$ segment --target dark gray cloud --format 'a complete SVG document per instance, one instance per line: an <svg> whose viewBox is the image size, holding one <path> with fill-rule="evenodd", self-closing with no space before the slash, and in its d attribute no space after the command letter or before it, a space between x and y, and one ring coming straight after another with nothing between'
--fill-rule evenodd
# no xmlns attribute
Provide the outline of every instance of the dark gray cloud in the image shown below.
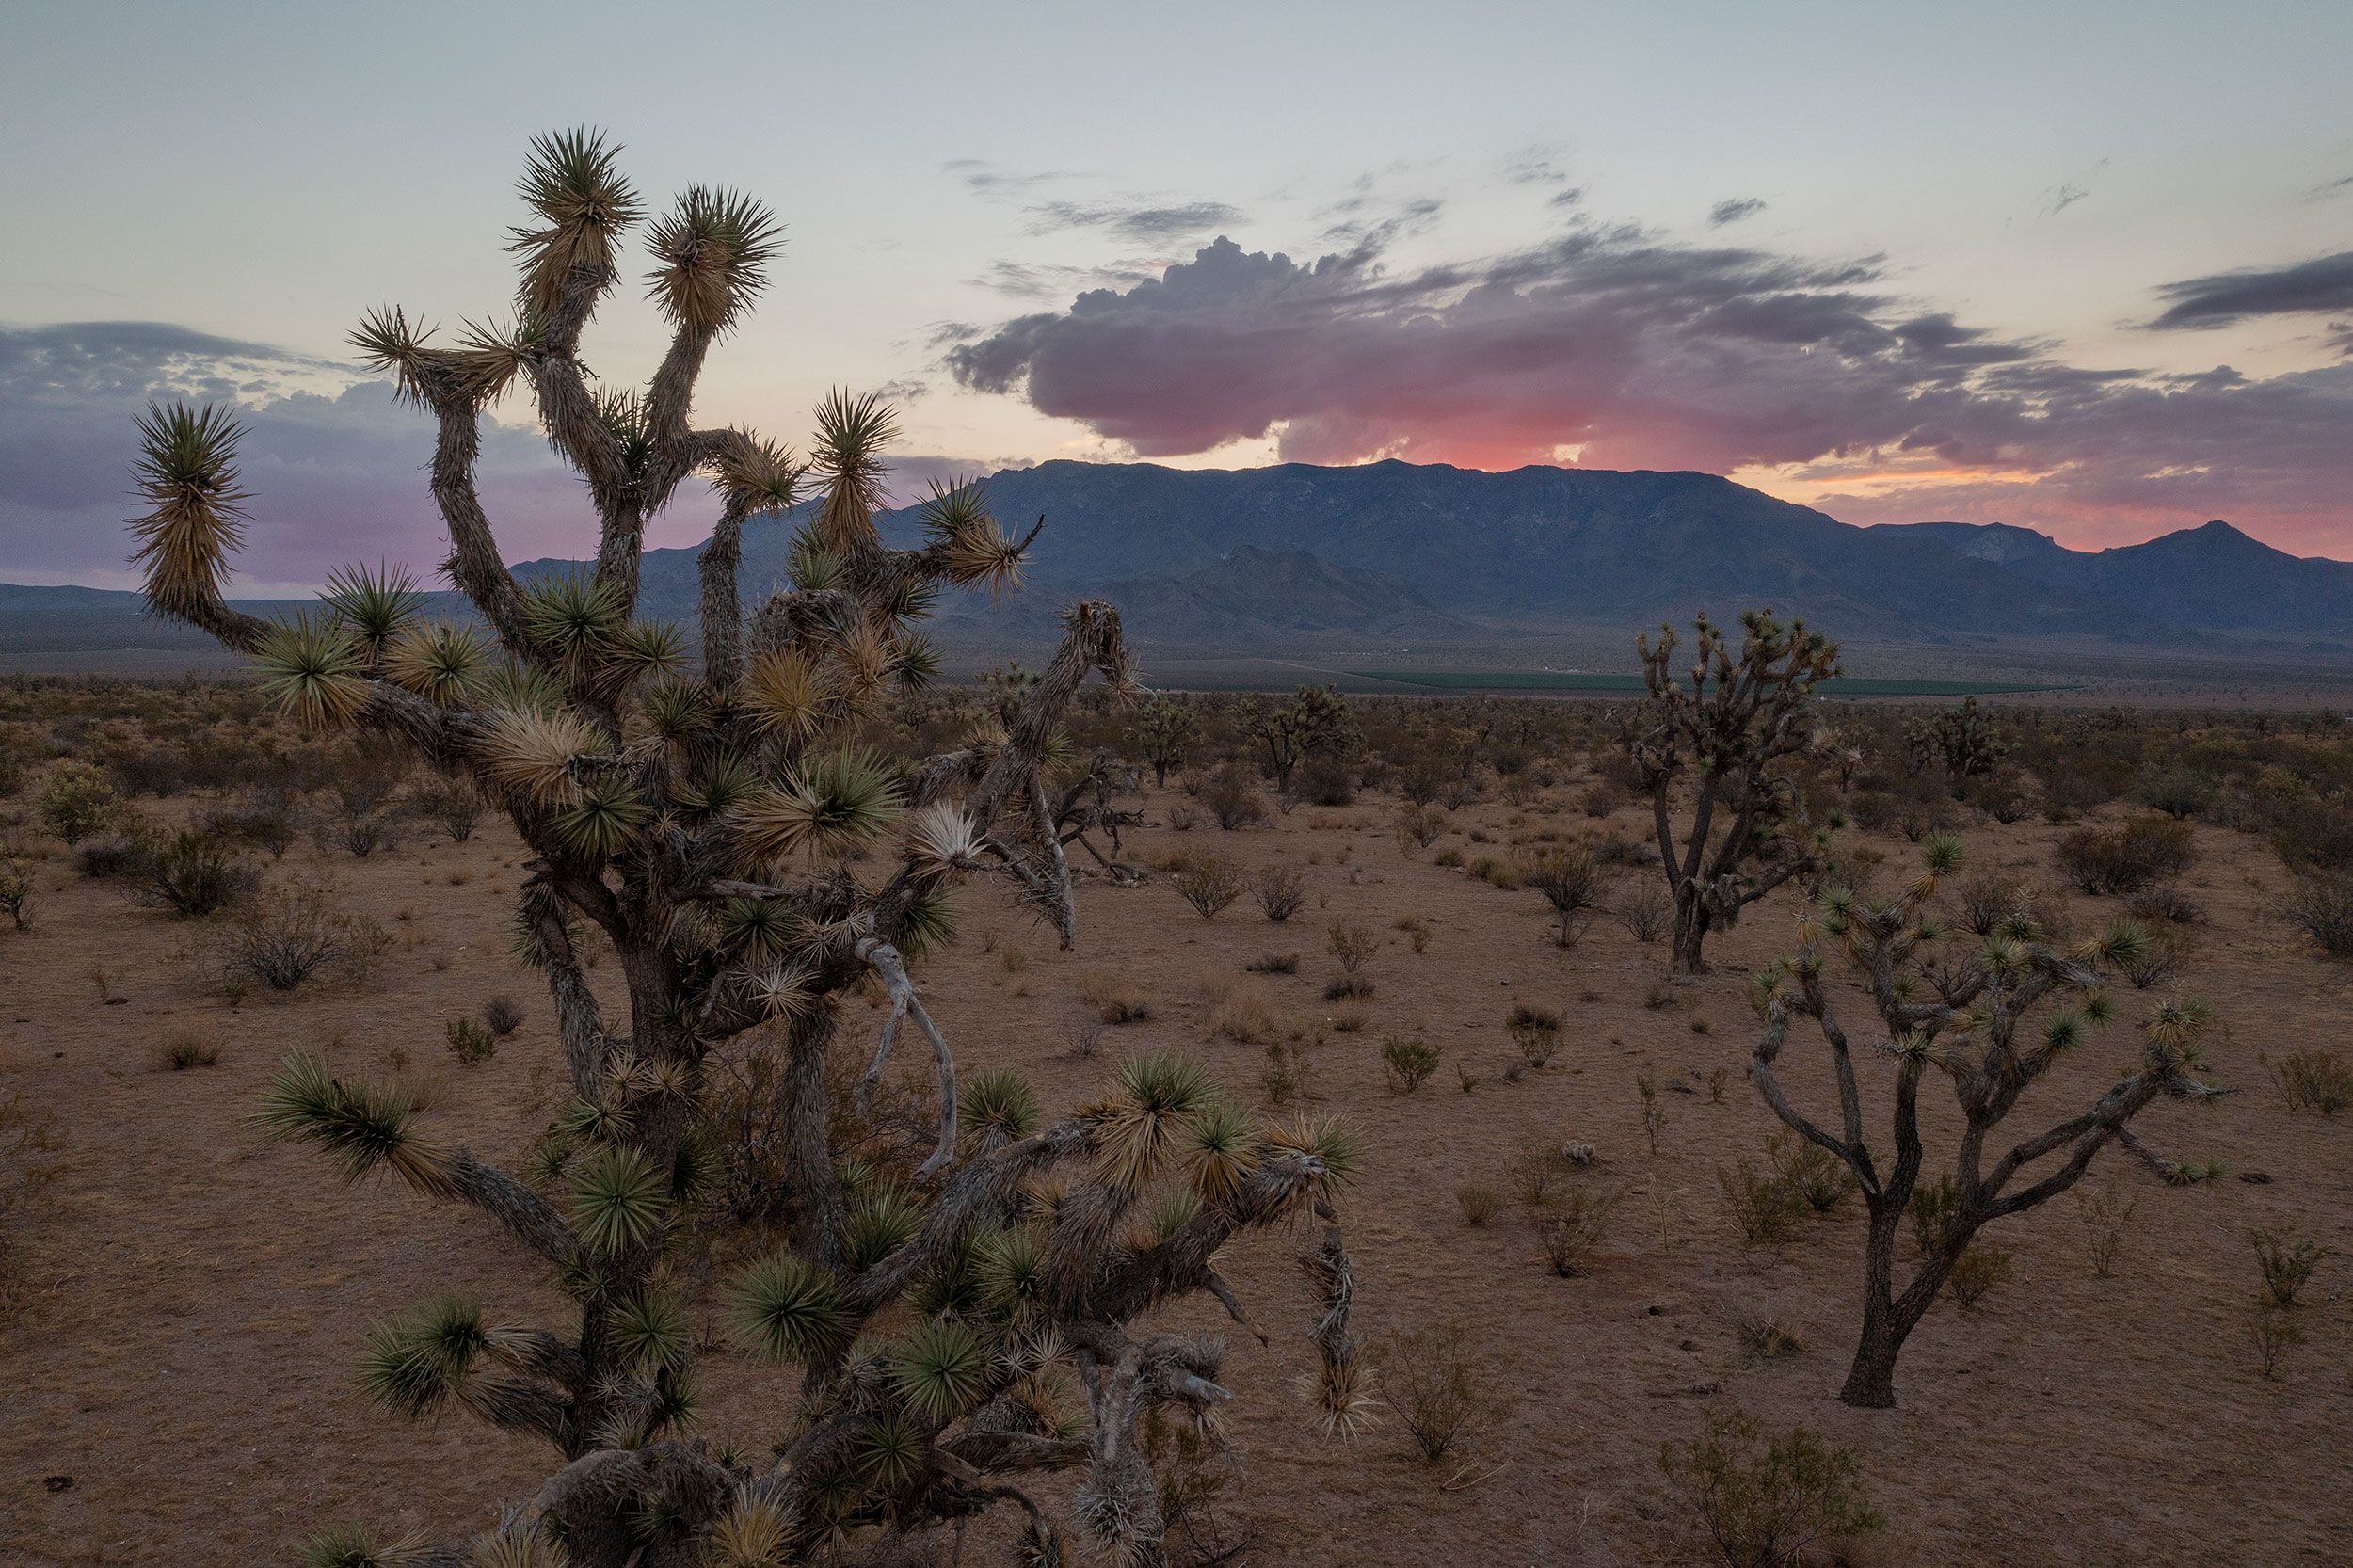
<svg viewBox="0 0 2353 1568"><path fill-rule="evenodd" d="M21 571L64 574L82 582L122 584L132 541L122 524L136 510L128 473L136 454L136 419L151 400L180 398L238 405L248 431L240 454L253 517L236 567L242 583L264 585L315 584L335 567L356 559L390 558L430 574L444 554L444 533L424 485L433 439L428 419L393 402L391 388L340 363L154 322L94 322L0 330L0 560ZM512 558L579 551L585 523L576 487L535 431L497 424L485 429L480 488Z"/></svg>
<svg viewBox="0 0 2353 1568"><path fill-rule="evenodd" d="M2231 271L2166 284L2157 291L2167 307L2150 325L2160 329L2219 328L2257 316L2353 312L2353 249L2282 266Z"/></svg>
<svg viewBox="0 0 2353 1568"><path fill-rule="evenodd" d="M1151 243L1181 238L1244 222L1244 214L1233 205L1213 201L1162 204L1139 200L1093 203L1059 200L1036 204L1027 210L1029 232L1042 234L1080 228L1101 228L1126 240Z"/></svg>
<svg viewBox="0 0 2353 1568"><path fill-rule="evenodd" d="M2353 192L2353 175L2345 176L2318 184L2307 193L2305 200L2309 201L2326 200Z"/></svg>
<svg viewBox="0 0 2353 1568"><path fill-rule="evenodd" d="M1303 262L1219 241L1144 283L1081 293L1062 309L1023 315L948 347L946 365L966 388L1017 396L1147 457L1202 453L1234 440L1272 438L1285 459L1337 463L1388 456L1500 468L1569 456L1595 468L1800 469L1819 484L1869 475L1881 515L1921 515L1885 498L1916 493L1951 511L1966 491L1983 504L2031 493L2049 506L2340 527L2353 486L2353 366L2257 379L2222 370L2189 377L2070 365L2042 346L1977 329L1897 292L1881 257L1820 261L1758 248L1678 243L1634 229L1586 225L1545 246L1501 256L1392 272L1369 242Z"/></svg>
<svg viewBox="0 0 2353 1568"><path fill-rule="evenodd" d="M1710 228L1719 228L1745 219L1765 210L1767 203L1764 200L1753 197L1723 200L1718 202L1710 209L1708 221Z"/></svg>
<svg viewBox="0 0 2353 1568"><path fill-rule="evenodd" d="M1075 170L1009 171L997 168L984 160L974 158L960 158L942 164L942 171L958 180L978 195L995 198L1023 198L1043 186L1084 176Z"/></svg>
<svg viewBox="0 0 2353 1568"><path fill-rule="evenodd" d="M1548 200L1547 205L1563 208L1572 208L1582 204L1586 197L1586 189L1581 186L1569 186L1555 192Z"/></svg>

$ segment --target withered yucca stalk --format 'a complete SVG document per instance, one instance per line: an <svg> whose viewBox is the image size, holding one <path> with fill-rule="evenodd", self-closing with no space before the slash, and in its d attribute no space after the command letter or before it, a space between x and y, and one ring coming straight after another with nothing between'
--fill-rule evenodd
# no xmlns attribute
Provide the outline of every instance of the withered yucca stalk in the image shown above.
<svg viewBox="0 0 2353 1568"><path fill-rule="evenodd" d="M491 1216L545 1266L577 1312L562 1329L497 1320L481 1303L442 1297L368 1336L367 1386L390 1410L419 1416L451 1406L549 1444L564 1465L495 1535L463 1545L376 1544L347 1531L318 1538L317 1562L667 1568L799 1562L836 1552L919 1550L908 1539L1002 1503L1020 1510L1030 1561L1060 1560L1058 1529L1019 1482L1044 1468L1082 1471L1073 1512L1098 1546L1137 1564L1160 1561L1163 1523L1137 1426L1164 1405L1207 1418L1223 1400L1216 1344L1129 1329L1172 1297L1207 1291L1243 1316L1214 1261L1233 1235L1318 1216L1314 1392L1327 1426L1346 1428L1358 1407L1348 1265L1332 1208L1353 1151L1335 1128L1260 1126L1183 1064L1133 1063L1101 1103L1044 1131L1017 1077L983 1073L968 1086L908 967L947 928L951 891L972 875L1003 875L1070 943L1076 932L1064 838L1122 823L1107 784L1049 792L1043 770L1080 686L1098 672L1123 699L1138 689L1114 609L1077 603L1044 673L965 748L911 762L874 757L858 741L886 703L930 680L937 663L915 629L945 586L1015 586L1030 542L1000 530L975 485L935 489L920 549L886 549L876 527L895 416L874 397L827 398L811 462L745 429L695 427L691 399L707 354L764 291L780 231L765 208L738 193L694 186L648 228L649 294L671 326L669 349L644 389L607 387L581 363L581 335L620 277L620 245L645 214L607 142L584 131L539 140L524 178L515 316L439 347L396 307L370 313L354 343L435 424L430 486L450 536L445 569L488 628L420 624L413 579L394 567L338 573L318 615L276 626L230 608L222 593L244 519L233 420L218 409L158 408L144 423L138 554L152 605L257 658L268 691L307 723L391 732L505 811L533 855L518 903L518 952L546 973L572 1094L520 1176L430 1137L401 1091L342 1079L314 1056L288 1061L261 1116L268 1130L327 1150L349 1180L376 1173ZM757 1029L777 1039L786 1247L737 1281L731 1312L746 1342L804 1369L801 1408L738 1449L693 1432L696 1340L672 1267L678 1235L704 1202L713 1161L705 1066L714 1048ZM482 419L516 387L584 486L599 526L593 568L526 585L508 571L474 482ZM722 509L700 566L700 673L681 631L637 616L644 525L691 475L710 483ZM938 1128L930 1156L895 1177L836 1145L911 1032L932 1054ZM812 468L822 483L787 584L745 615L738 583L744 524L792 508ZM856 1104L837 1105L826 1068L847 998L872 988L888 1009ZM587 975L586 942L610 946L627 1016L610 1019ZM865 1336L876 1316L904 1304L915 1324L897 1338ZM1064 1409L1063 1370L1083 1374L1084 1415Z"/></svg>

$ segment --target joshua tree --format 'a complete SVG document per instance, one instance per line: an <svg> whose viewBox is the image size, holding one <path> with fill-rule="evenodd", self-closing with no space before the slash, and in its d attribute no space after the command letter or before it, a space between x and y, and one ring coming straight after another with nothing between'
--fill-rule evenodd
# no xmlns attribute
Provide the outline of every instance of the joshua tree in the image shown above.
<svg viewBox="0 0 2353 1568"><path fill-rule="evenodd" d="M1961 705L1906 722L1903 734L1914 773L1940 764L1954 786L1992 774L2011 747L1979 708L1976 696L1966 696Z"/></svg>
<svg viewBox="0 0 2353 1568"><path fill-rule="evenodd" d="M1659 856L1674 910L1673 962L1686 973L1705 969L1703 944L1711 928L1731 925L1746 904L1818 865L1795 789L1772 765L1807 748L1814 739L1808 712L1817 683L1837 672L1836 646L1794 620L1786 629L1762 610L1745 613L1738 654L1705 615L1694 621L1698 653L1686 682L1671 667L1678 635L1663 625L1657 644L1638 637L1648 695L1626 727L1623 742L1652 799ZM1672 819L1674 791L1687 773L1695 777L1691 822L1679 846Z"/></svg>
<svg viewBox="0 0 2353 1568"><path fill-rule="evenodd" d="M1182 767L1199 730L1192 706L1176 696L1155 696L1138 706L1131 730L1146 763L1153 769L1155 787L1165 787L1170 769Z"/></svg>
<svg viewBox="0 0 2353 1568"><path fill-rule="evenodd" d="M1899 896L1873 903L1838 887L1824 889L1801 931L1802 949L1757 976L1753 996L1763 1023L1750 1072L1769 1106L1794 1131L1844 1161L1865 1198L1867 1226L1862 1336L1840 1400L1868 1409L1894 1405L1893 1369L1901 1348L1984 1224L2037 1207L2074 1185L2110 1141L2140 1150L2128 1123L2160 1096L2201 1097L2215 1093L2199 1079L2198 1044L2206 1015L2196 1003L2167 1002L2147 1021L2135 1064L2090 1105L1989 1158L1988 1143L2028 1088L2111 1016L2100 970L2132 961L2145 937L2127 922L2070 953L2050 946L2030 920L2013 916L1972 951L1929 958L1948 934L1928 909L1940 877L1959 866L1959 841L1941 835L1928 841L1926 871ZM1876 1155L1865 1138L1863 1096L1851 1047L1825 983L1824 941L1835 942L1858 975L1887 1038L1879 1048L1894 1060L1892 1150ZM1813 1017L1829 1049L1839 1098L1837 1131L1829 1130L1794 1107L1774 1072L1793 1016ZM1962 1124L1949 1183L1923 1186L1919 1086L1931 1068L1950 1078ZM1916 1197L1921 1257L1900 1292L1893 1281L1897 1236Z"/></svg>
<svg viewBox="0 0 2353 1568"><path fill-rule="evenodd" d="M1332 686L1300 686L1289 700L1253 696L1243 702L1240 711L1241 728L1263 750L1266 775L1274 781L1278 794L1288 794L1293 775L1302 761L1312 757L1340 758L1362 743L1345 700Z"/></svg>
<svg viewBox="0 0 2353 1568"><path fill-rule="evenodd" d="M1234 1233L1313 1213L1322 1411L1343 1425L1356 1407L1349 1266L1330 1204L1351 1149L1330 1126L1259 1127L1180 1061L1133 1062L1100 1102L1048 1127L1017 1075L984 1071L966 1080L908 971L912 957L948 934L951 889L971 873L1003 873L1071 940L1071 887L1040 768L1061 717L1092 670L1124 695L1135 684L1112 608L1075 605L1053 660L968 748L895 766L851 744L896 690L921 682L932 662L912 629L942 584L1013 583L1024 559L970 485L935 491L922 549L886 550L875 530L891 414L876 401L837 394L818 410L818 501L795 544L792 583L744 616L735 582L744 522L793 504L805 465L749 431L695 427L690 396L706 354L762 292L776 227L748 198L696 186L648 229L652 293L674 334L663 364L643 391L599 386L579 360L581 332L619 276L617 247L640 205L598 136L546 137L530 157L516 321L437 348L396 310L369 316L356 342L437 424L431 485L451 536L447 570L489 628L420 624L408 579L390 569L341 578L321 616L273 626L228 607L220 589L241 530L233 423L217 409L161 408L148 418L139 479L153 510L136 523L151 604L256 656L278 700L311 722L392 733L504 811L533 854L518 904L518 949L552 990L571 1095L521 1176L435 1140L398 1090L337 1077L317 1056L291 1057L268 1096L264 1125L328 1153L349 1178L385 1171L422 1195L481 1209L542 1263L576 1315L561 1327L531 1327L447 1298L370 1336L367 1384L393 1411L421 1416L455 1403L499 1428L544 1439L561 1466L482 1555L410 1544L405 1562L568 1562L576 1568L800 1562L848 1539L861 1551L921 1553L921 1533L1006 1502L1023 1511L1030 1561L1059 1561L1056 1534L1022 1478L1052 1466L1082 1472L1072 1513L1091 1540L1134 1562L1160 1560L1162 1523L1138 1429L1163 1407L1205 1416L1223 1401L1217 1344L1130 1326L1169 1298L1207 1290L1242 1316L1215 1259ZM716 1162L704 1065L716 1047L757 1030L777 1052L785 1250L744 1272L731 1297L740 1333L804 1372L780 1442L726 1450L686 1434L695 1342L671 1257ZM593 505L600 529L593 569L525 586L509 575L474 488L477 432L486 406L519 380ZM702 558L700 679L678 629L635 619L644 524L691 474L710 480L723 509ZM898 1042L911 1029L936 1063L936 1134L891 1140L871 1108ZM886 1006L862 1071L839 1072L844 1008L868 990ZM610 1019L586 977L589 942L609 944L627 1016ZM1056 1380L1075 1365L1090 1420L1064 1415ZM392 1560L337 1534L321 1560Z"/></svg>

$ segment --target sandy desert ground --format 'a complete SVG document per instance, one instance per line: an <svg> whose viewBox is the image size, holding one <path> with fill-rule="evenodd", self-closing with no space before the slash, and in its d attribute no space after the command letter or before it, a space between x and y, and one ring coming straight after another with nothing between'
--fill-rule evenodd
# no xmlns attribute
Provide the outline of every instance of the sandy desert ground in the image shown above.
<svg viewBox="0 0 2353 1568"><path fill-rule="evenodd" d="M1801 1421L1855 1447L1889 1524L1852 1560L1878 1565L2314 1565L2353 1561L2353 1122L2289 1111L2261 1059L2346 1036L2353 972L2307 954L2272 907L2286 878L2251 838L2204 826L2186 890L2205 914L2185 987L2216 1006L2215 1079L2242 1092L2203 1107L2160 1106L2141 1125L2165 1153L2225 1161L2229 1178L2176 1189L2112 1153L2088 1182L2137 1198L2139 1216L2113 1278L2093 1276L2075 1195L1999 1228L2016 1272L1973 1311L1940 1304L1903 1357L1897 1412L1863 1413L1835 1402L1855 1323L1861 1227L1852 1203L1777 1250L1741 1246L1717 1190L1718 1167L1759 1155L1775 1123L1741 1078L1753 1032L1745 977L1789 942L1795 898L1778 894L1715 944L1715 972L1646 1006L1666 954L1605 920L1563 952L1536 894L1503 891L1392 839L1388 803L1369 799L1237 833L1152 827L1129 840L1141 858L1189 846L1305 872L1307 907L1275 926L1247 899L1204 921L1164 886L1082 888L1079 950L1068 953L986 888L968 893L960 939L920 975L966 1064L1019 1065L1049 1108L1078 1102L1125 1052L1185 1049L1256 1100L1263 1048L1210 1032L1220 998L1256 990L1303 1040L1319 1105L1359 1131L1367 1156L1345 1207L1367 1337L1458 1320L1471 1332L1489 1405L1461 1461L1426 1466L1390 1421L1347 1443L1317 1436L1290 1378L1305 1367L1306 1301L1284 1238L1253 1239L1225 1270L1273 1339L1266 1350L1197 1307L1184 1317L1228 1330L1238 1478L1226 1508L1262 1564L1683 1564L1713 1560L1693 1516L1660 1474L1657 1448L1734 1401L1774 1429ZM22 1228L19 1299L0 1336L0 1562L210 1567L291 1560L306 1533L337 1521L453 1536L486 1525L548 1469L536 1448L462 1420L404 1428L368 1408L354 1369L365 1326L440 1288L474 1292L514 1317L551 1305L532 1269L485 1223L375 1182L345 1191L309 1151L269 1144L248 1121L281 1052L308 1047L352 1072L405 1062L435 1085L437 1134L515 1161L545 1120L555 1079L550 1005L505 945L518 846L494 824L462 847L424 828L365 862L298 844L273 874L322 878L393 934L371 981L232 1006L198 984L180 953L203 932L45 861L34 929L0 935L0 1091L19 1091L66 1133L64 1175ZM1589 1142L1601 1163L1576 1178L1625 1193L1591 1273L1556 1278L1523 1208L1470 1228L1451 1194L1468 1179L1508 1187L1502 1165L1522 1140ZM2276 1226L2330 1248L2278 1379L2261 1377L2249 1324L2254 1225ZM791 1376L724 1350L704 1363L705 1434L764 1448L790 1417ZM2107 1084L2151 993L2125 991L2114 1035L2059 1068L2021 1114L2053 1118ZM1526 806L1467 806L1440 842L1473 854L1575 822L1557 789ZM1339 920L1381 934L1363 1028L1337 1030L1324 935ZM1153 1017L1107 1031L1094 1061L1073 1053L1084 976L1108 965L1149 993ZM528 1021L484 1065L450 1063L442 1025L501 991L522 1000ZM1971 864L2048 878L2054 827L1965 827ZM1566 1038L1552 1064L1507 1082L1506 1011L1521 1000L1560 1011ZM1439 1074L1415 1094L1385 1088L1378 1043L1404 1031L1443 1048ZM171 1072L153 1059L159 1038L191 1029L221 1042L219 1064ZM1645 1147L1637 1074L1672 1085L1657 1154ZM1765 1362L1743 1351L1742 1325L1769 1318L1801 1347ZM1801 1037L1786 1058L1797 1091L1820 1105L1819 1047ZM1296 975L1245 975L1251 959L1298 952ZM1917 853L1891 834L1873 840L1897 867ZM1426 952L1395 924L1424 921Z"/></svg>

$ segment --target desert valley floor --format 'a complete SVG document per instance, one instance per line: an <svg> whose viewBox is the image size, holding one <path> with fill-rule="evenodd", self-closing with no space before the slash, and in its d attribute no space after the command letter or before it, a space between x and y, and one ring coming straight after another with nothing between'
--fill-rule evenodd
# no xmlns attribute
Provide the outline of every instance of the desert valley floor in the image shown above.
<svg viewBox="0 0 2353 1568"><path fill-rule="evenodd" d="M1753 1032L1747 976L1789 944L1796 897L1780 893L1715 941L1712 974L1654 992L1666 954L1604 920L1562 951L1542 903L1400 848L1385 802L1298 809L1257 830L1173 832L1161 793L1128 848L1143 861L1187 846L1303 870L1306 907L1278 926L1246 899L1205 921L1165 886L1082 885L1074 952L987 886L966 891L958 938L918 974L965 1065L1023 1068L1049 1110L1080 1102L1126 1053L1180 1048L1257 1102L1268 1030L1301 1040L1315 1105L1356 1128L1366 1155L1344 1206L1366 1338L1456 1320L1470 1330L1489 1406L1460 1459L1426 1466L1390 1419L1345 1443L1318 1435L1292 1378L1312 1365L1293 1239L1251 1239L1225 1271L1273 1343L1263 1349L1210 1307L1183 1317L1227 1336L1238 1477L1224 1506L1260 1564L1697 1564L1713 1559L1658 1465L1658 1448L1732 1400L1775 1430L1801 1420L1857 1448L1888 1527L1856 1551L1859 1564L2114 1568L2353 1561L2353 1120L2290 1112L2264 1068L2266 1055L2343 1041L2353 1019L2353 972L2311 955L2273 910L2286 877L2252 838L2202 825L2186 891L2206 917L2183 988L2215 1006L2214 1079L2240 1092L2204 1106L2160 1106L2138 1125L2164 1153L2224 1162L2225 1178L2176 1189L2111 1150L2081 1191L1995 1230L2016 1271L1974 1310L1940 1303L1904 1353L1892 1414L1836 1403L1855 1323L1860 1228L1852 1203L1778 1249L1743 1247L1725 1214L1717 1170L1761 1154L1776 1125L1742 1077ZM473 1292L516 1319L552 1305L532 1270L478 1217L436 1209L377 1180L345 1191L312 1152L267 1142L248 1120L281 1053L303 1046L348 1072L401 1070L429 1093L436 1136L518 1163L558 1092L549 1002L506 942L519 847L499 825L461 847L418 825L400 848L362 861L298 845L271 873L324 879L393 935L370 981L232 1006L193 980L182 952L200 931L45 860L33 929L0 935L0 1081L65 1129L65 1174L23 1230L20 1297L0 1333L0 1561L216 1568L291 1560L304 1536L331 1522L459 1536L529 1493L549 1466L536 1448L459 1419L405 1428L368 1408L354 1368L366 1326L441 1288ZM1523 1141L1590 1143L1600 1160L1571 1178L1625 1193L1590 1272L1556 1278L1518 1202L1481 1227L1465 1224L1453 1190L1473 1179L1509 1189L1503 1167ZM2259 1224L2329 1248L2278 1379L2259 1376L2248 1319ZM793 1376L720 1349L699 1373L704 1435L763 1449L790 1421ZM2105 1087L2153 993L2121 991L2118 1023L2030 1095L2021 1117L2040 1127ZM1472 854L1574 822L1561 791L1462 808L1440 843ZM442 1026L502 991L521 1000L528 1018L487 1064L451 1064ZM2051 881L2052 827L1965 826L1970 864ZM1342 920L1380 934L1361 1017L1335 1016L1325 932ZM2112 1187L2137 1200L2138 1217L2112 1278L2089 1267L2079 1194ZM1084 991L1110 970L1144 991L1152 1016L1105 1031L1092 1061L1077 1054ZM1507 1011L1521 1001L1559 1011L1564 1042L1549 1064L1508 1082ZM1404 1032L1443 1048L1438 1074L1410 1095L1385 1087L1379 1042ZM171 1072L154 1060L161 1037L194 1029L220 1042L218 1065ZM1796 1040L1784 1059L1796 1092L1818 1107L1827 1088L1817 1041ZM1669 1090L1657 1153L1647 1148L1635 1080L1646 1072ZM1744 1350L1743 1325L1770 1320L1799 1347L1762 1362ZM1891 833L1869 838L1894 873L1918 852ZM1296 974L1246 974L1251 960L1289 951ZM2106 901L2069 895L2082 921ZM1419 952L1398 920L1427 925Z"/></svg>

